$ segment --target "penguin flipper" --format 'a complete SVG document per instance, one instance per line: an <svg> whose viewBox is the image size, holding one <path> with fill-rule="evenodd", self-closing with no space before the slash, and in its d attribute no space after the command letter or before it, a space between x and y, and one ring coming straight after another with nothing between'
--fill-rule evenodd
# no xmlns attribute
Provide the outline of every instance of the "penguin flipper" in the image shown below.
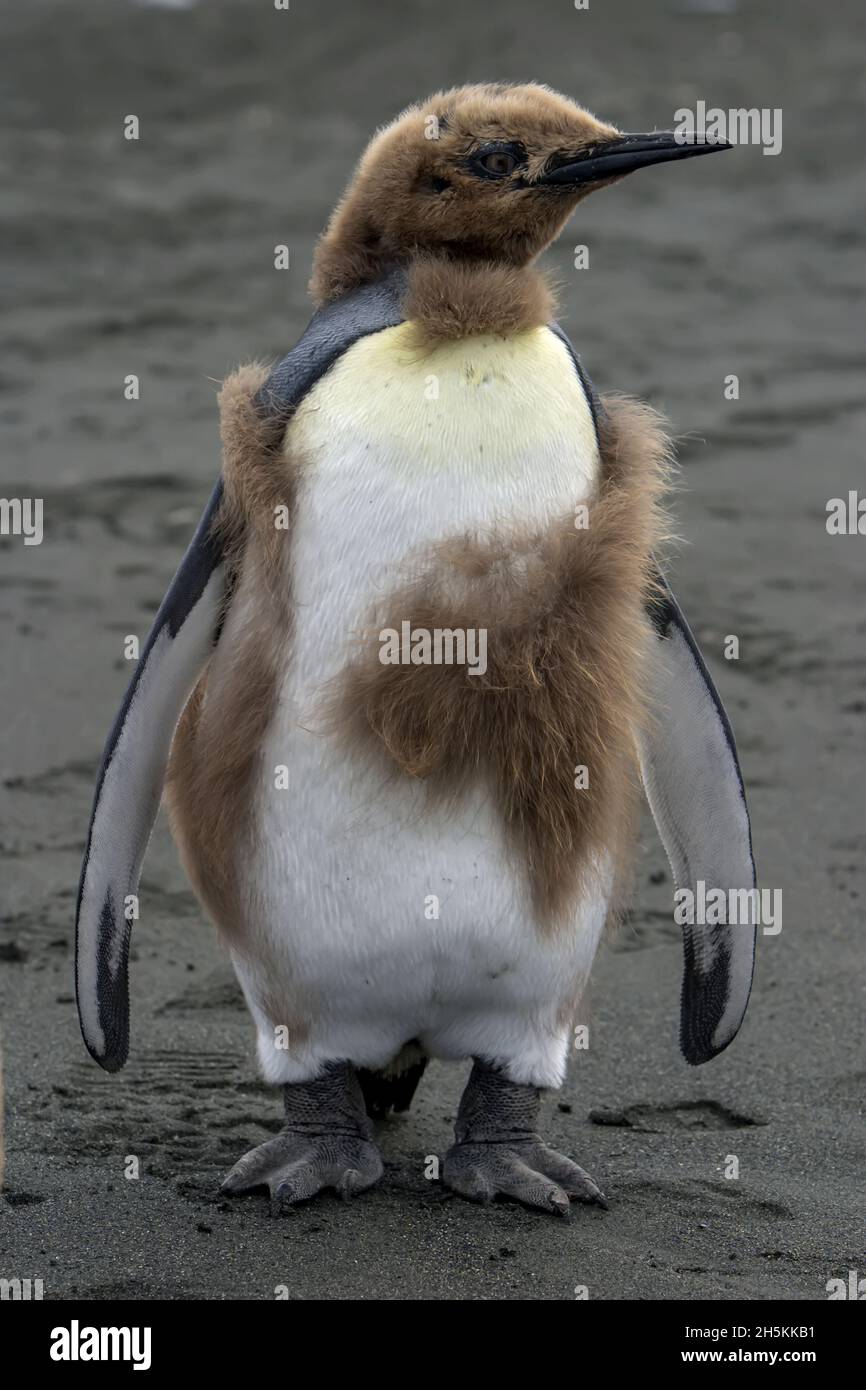
<svg viewBox="0 0 866 1390"><path fill-rule="evenodd" d="M748 809L732 729L699 648L665 579L658 573L658 589L647 607L659 640L658 679L652 726L640 739L639 755L645 792L673 871L676 890L723 890L730 905L732 889L748 909L737 916L739 924L725 920L717 925L685 924L680 1043L684 1058L694 1066L713 1058L733 1040L743 1020L751 989L755 944L755 874Z"/></svg>
<svg viewBox="0 0 866 1390"><path fill-rule="evenodd" d="M76 992L80 1025L88 1051L105 1070L116 1071L127 1061L129 1037L128 962L131 921L126 914L128 897L136 894L141 867L159 805L171 743L181 711L217 640L226 593L226 578L221 545L213 527L223 498L220 479L162 603L105 746L99 771L79 889L76 918Z"/></svg>

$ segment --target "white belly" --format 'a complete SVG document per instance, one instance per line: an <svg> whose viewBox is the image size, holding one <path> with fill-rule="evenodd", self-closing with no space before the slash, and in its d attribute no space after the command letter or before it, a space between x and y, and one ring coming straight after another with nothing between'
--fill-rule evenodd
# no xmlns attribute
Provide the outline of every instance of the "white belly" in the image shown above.
<svg viewBox="0 0 866 1390"><path fill-rule="evenodd" d="M405 324L357 343L306 398L289 428L286 449L305 462L291 541L295 627L273 723L266 740L255 850L246 881L247 950L235 963L258 1027L260 1059L267 1079L278 1082L306 1079L327 1059L348 1058L363 1066L384 1065L413 1037L433 1056L485 1055L504 1063L513 1079L551 1086L562 1082L571 1024L566 1006L589 971L608 908L609 864L598 864L596 890L581 898L567 927L547 933L535 923L521 868L509 855L498 820L479 787L455 805L430 810L424 787L404 777L389 778L378 761L353 755L315 728L322 687L345 666L375 598L399 582L399 567L417 545L506 519L536 524L563 515L587 497L598 468L597 442L589 409L566 350L548 330L538 329L509 340L478 338L444 346L421 357ZM274 1038L281 1022L289 1027L288 1048ZM275 785L279 766L287 768L287 789Z"/></svg>

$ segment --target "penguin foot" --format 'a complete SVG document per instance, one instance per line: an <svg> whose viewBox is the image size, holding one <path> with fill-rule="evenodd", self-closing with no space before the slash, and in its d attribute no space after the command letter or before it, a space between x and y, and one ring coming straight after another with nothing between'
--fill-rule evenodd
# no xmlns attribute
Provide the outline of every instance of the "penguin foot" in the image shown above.
<svg viewBox="0 0 866 1390"><path fill-rule="evenodd" d="M383 1166L379 1152L372 1142L357 1138L323 1135L316 1138L294 1134L286 1130L245 1154L234 1167L220 1186L223 1193L234 1195L266 1186L273 1202L290 1205L310 1199L323 1190L332 1189L347 1199L373 1185L381 1177Z"/></svg>
<svg viewBox="0 0 866 1390"><path fill-rule="evenodd" d="M567 1219L570 1213L570 1199L608 1207L604 1195L590 1176L569 1158L540 1142L487 1139L482 1143L458 1143L450 1149L444 1160L443 1180L453 1191L470 1200L487 1203L497 1196L513 1199L525 1205L547 1211Z"/></svg>
<svg viewBox="0 0 866 1390"><path fill-rule="evenodd" d="M607 1207L605 1196L592 1178L571 1159L545 1145L534 1129L541 1099L537 1088L510 1082L500 1071L476 1060L460 1105L455 1130L457 1141L445 1156L442 1179L449 1188L469 1200L486 1203L500 1196L568 1218L571 1199Z"/></svg>
<svg viewBox="0 0 866 1390"><path fill-rule="evenodd" d="M362 1092L354 1071L347 1063L333 1063L313 1082L284 1086L286 1121L281 1133L245 1154L226 1177L219 1190L231 1196L266 1186L274 1203L289 1205L309 1199L326 1189L333 1189L346 1199L371 1187L382 1175L384 1163L372 1139L373 1129L365 1110Z"/></svg>

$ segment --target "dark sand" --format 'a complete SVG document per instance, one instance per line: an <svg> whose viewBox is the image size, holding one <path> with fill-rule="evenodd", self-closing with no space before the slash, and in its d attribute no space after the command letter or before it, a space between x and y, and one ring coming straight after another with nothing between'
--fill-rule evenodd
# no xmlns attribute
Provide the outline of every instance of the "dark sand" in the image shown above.
<svg viewBox="0 0 866 1390"><path fill-rule="evenodd" d="M4 890L0 958L8 1099L6 1202L0 1202L0 1277L43 1277L46 1297L270 1299L280 1283L297 1299L567 1299L584 1283L593 1299L824 1299L827 1279L866 1266L862 1240L863 948L866 671L863 538L826 535L825 502L863 482L863 108L866 43L861 0L742 0L723 15L694 14L686 3L598 0L582 15L565 2L351 4L200 3L188 11L141 8L115 0L32 1L0 10L0 43L7 58L3 146L2 270L12 285L2 359L3 495L45 497L44 545L2 544ZM237 1156L279 1125L279 1101L256 1078L250 1024L217 941L188 888L161 820L145 867L133 973L133 1054L126 1072L109 1078L85 1056L72 1003L72 910L97 758L129 673L121 638L145 632L219 468L214 382L239 360L285 352L309 317L305 289L313 240L373 126L436 86L486 77L543 79L628 129L669 125L679 105L783 107L784 152L772 159L752 147L680 167L647 171L589 202L550 257L562 283L563 319L599 388L633 390L670 412L683 438L676 588L707 653L739 736L762 884L785 892L782 934L762 939L750 1014L733 1048L703 1070L688 1069L675 1043L682 958L661 847L646 827L632 920L600 958L591 993L592 1046L545 1108L546 1134L603 1182L611 1211L577 1209L569 1225L503 1204L487 1210L449 1199L423 1176L425 1155L443 1152L466 1069L433 1066L409 1115L382 1132L388 1171L380 1188L346 1209L331 1197L274 1219L263 1199L221 1203L216 1184ZM119 138L127 112L143 123L138 145ZM141 374L142 401L123 401L122 378ZM571 246L589 243L591 270L571 269ZM272 247L291 246L291 272L272 270ZM725 374L741 377L740 401L723 400ZM721 659L727 633L740 636L739 662ZM125 1155L141 1157L141 1179L124 1179ZM603 1107L622 1114L613 1127L589 1118ZM728 1154L740 1157L740 1180L723 1177Z"/></svg>

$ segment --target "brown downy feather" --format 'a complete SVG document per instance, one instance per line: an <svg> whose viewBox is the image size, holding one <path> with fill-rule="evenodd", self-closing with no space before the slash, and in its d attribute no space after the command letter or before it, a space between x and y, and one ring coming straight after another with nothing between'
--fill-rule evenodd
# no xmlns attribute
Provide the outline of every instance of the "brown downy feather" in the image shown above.
<svg viewBox="0 0 866 1390"><path fill-rule="evenodd" d="M428 256L413 261L408 270L407 287L402 306L406 319L413 323L424 340L433 343L489 333L505 336L548 324L556 315L554 293L544 274L533 267L513 267L487 262L475 264L458 264L448 258Z"/></svg>
<svg viewBox="0 0 866 1390"><path fill-rule="evenodd" d="M668 470L669 448L659 415L635 400L609 399L601 431L602 467L596 494L589 501L589 529L577 530L570 514L537 534L502 528L492 535L453 538L428 548L409 579L371 615L370 630L359 656L344 672L329 696L325 725L363 748L376 748L395 773L425 780L433 796L455 796L478 776L486 780L512 845L522 858L539 921L551 923L563 915L596 853L613 850L618 861L629 838L636 787L634 734L646 718L643 673L650 633L643 605L652 583L650 556L663 531L659 502ZM417 629L487 630L487 672L476 676L460 665L385 665L380 662L378 635L384 627L399 630L404 620ZM588 767L589 789L575 788L575 768Z"/></svg>
<svg viewBox="0 0 866 1390"><path fill-rule="evenodd" d="M240 931L236 866L250 843L252 798L260 769L262 742L273 712L291 630L289 530L277 528L275 508L284 507L293 514L296 469L281 451L282 431L260 415L253 396L267 376L267 369L253 364L227 378L220 395L225 500L216 522L229 564L229 596L232 607L244 613L246 620L233 631L232 661L205 670L185 708L172 745L166 791L173 832L190 879L218 926L231 938Z"/></svg>

